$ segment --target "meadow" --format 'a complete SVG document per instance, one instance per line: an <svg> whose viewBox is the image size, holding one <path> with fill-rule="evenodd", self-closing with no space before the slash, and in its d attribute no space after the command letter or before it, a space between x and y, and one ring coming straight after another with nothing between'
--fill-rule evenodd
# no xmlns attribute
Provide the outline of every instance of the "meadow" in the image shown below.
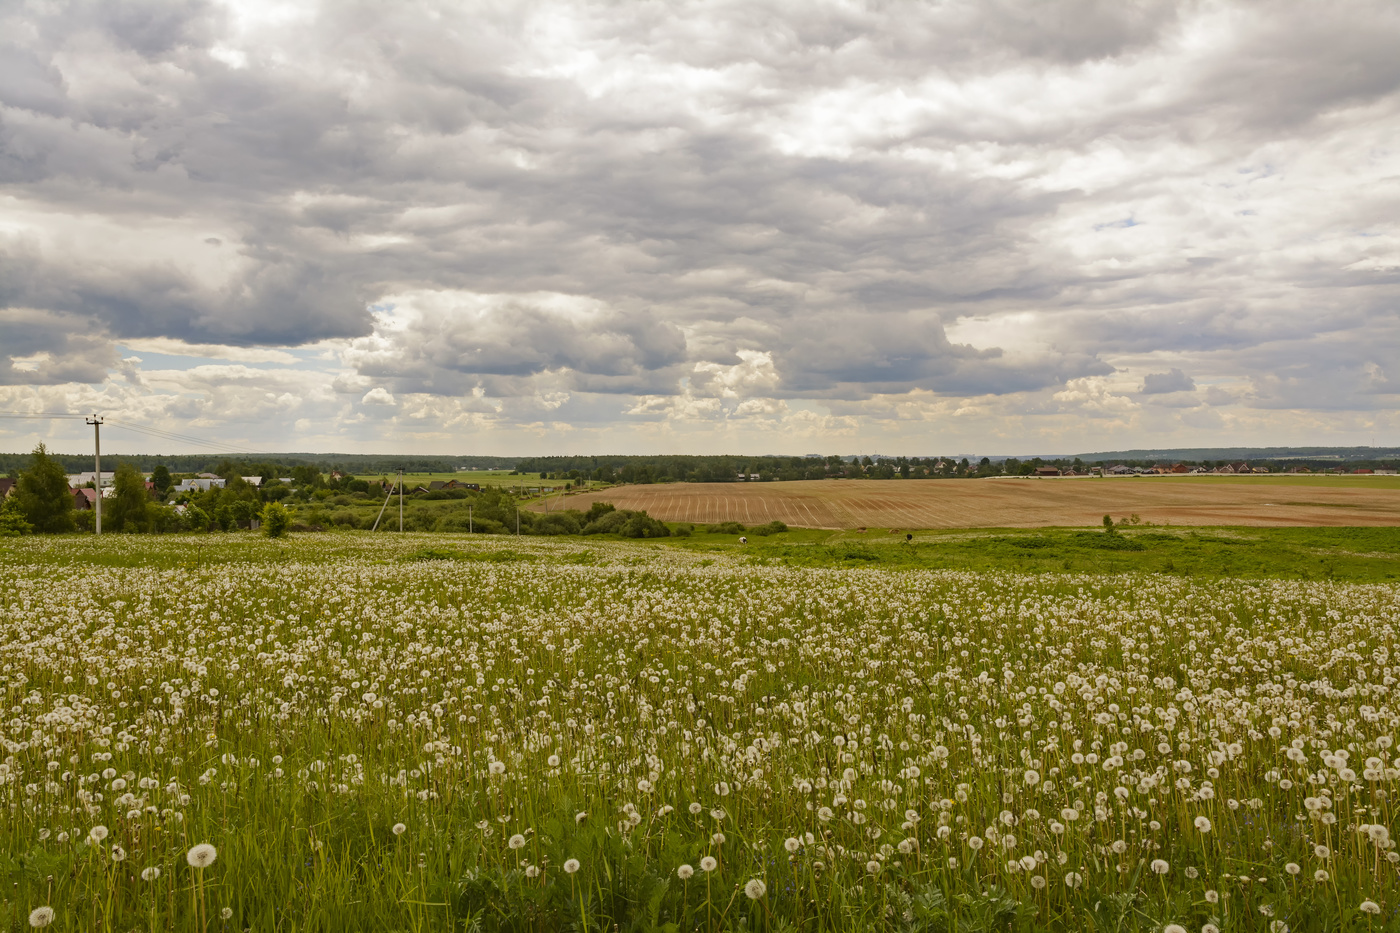
<svg viewBox="0 0 1400 933"><path fill-rule="evenodd" d="M0 787L0 924L71 930L948 930L1291 931L1400 929L1395 823L1399 592L1396 584L1070 571L1044 573L845 564L838 542L812 543L810 567L795 558L800 539L749 550L691 539L679 545L571 539L341 533L270 541L250 535L16 539L0 549L0 666L6 688Z"/></svg>

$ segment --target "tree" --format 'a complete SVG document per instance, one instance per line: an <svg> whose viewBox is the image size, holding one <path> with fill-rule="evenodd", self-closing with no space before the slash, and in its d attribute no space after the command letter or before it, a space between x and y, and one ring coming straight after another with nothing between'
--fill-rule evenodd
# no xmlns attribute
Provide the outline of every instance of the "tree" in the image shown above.
<svg viewBox="0 0 1400 933"><path fill-rule="evenodd" d="M0 537L16 537L32 533L34 528L26 519L16 497L10 496L0 501Z"/></svg>
<svg viewBox="0 0 1400 933"><path fill-rule="evenodd" d="M161 464L155 467L152 473L151 480L155 489L163 500L172 485L172 479L169 471L165 465Z"/></svg>
<svg viewBox="0 0 1400 933"><path fill-rule="evenodd" d="M60 464L49 456L45 445L41 443L33 451L29 467L21 473L14 493L27 521L40 533L61 533L74 531L73 496L68 485L67 476Z"/></svg>
<svg viewBox="0 0 1400 933"><path fill-rule="evenodd" d="M260 514L264 534L271 538L278 538L285 533L291 521L291 513L279 502L272 502L265 505Z"/></svg>
<svg viewBox="0 0 1400 933"><path fill-rule="evenodd" d="M140 532L149 530L150 522L149 508L151 504L143 476L130 463L122 462L117 465L114 476L113 495L104 501L105 511L104 517L110 524L110 530L117 532Z"/></svg>

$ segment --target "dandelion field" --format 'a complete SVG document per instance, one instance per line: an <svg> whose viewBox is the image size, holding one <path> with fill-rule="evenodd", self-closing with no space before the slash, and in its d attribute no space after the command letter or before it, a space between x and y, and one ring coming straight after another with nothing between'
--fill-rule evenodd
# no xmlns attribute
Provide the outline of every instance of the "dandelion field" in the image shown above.
<svg viewBox="0 0 1400 933"><path fill-rule="evenodd" d="M6 686L0 767L0 922L4 929L107 930L891 930L1294 930L1400 930L1394 794L1399 786L1400 586L1296 581L759 566L725 554L591 541L329 534L275 542L234 535L212 548L193 538L25 539L0 553L0 673Z"/></svg>

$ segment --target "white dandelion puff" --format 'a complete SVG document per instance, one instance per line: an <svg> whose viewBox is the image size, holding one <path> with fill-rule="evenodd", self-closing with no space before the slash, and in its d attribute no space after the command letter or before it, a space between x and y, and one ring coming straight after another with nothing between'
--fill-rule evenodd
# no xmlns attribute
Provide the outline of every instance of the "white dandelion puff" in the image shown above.
<svg viewBox="0 0 1400 933"><path fill-rule="evenodd" d="M192 847L186 854L187 863L192 867L199 869L205 869L217 859L217 849L210 843L201 843Z"/></svg>
<svg viewBox="0 0 1400 933"><path fill-rule="evenodd" d="M766 893L766 885L762 880L754 878L748 881L744 887L744 891L747 897L752 900L760 900Z"/></svg>
<svg viewBox="0 0 1400 933"><path fill-rule="evenodd" d="M574 858L570 858L565 861L563 865L563 871L567 874L574 874L581 868L580 863L578 859Z"/></svg>
<svg viewBox="0 0 1400 933"><path fill-rule="evenodd" d="M55 917L55 913L52 907L46 906L42 906L32 910L29 914L28 919L29 925L34 928L40 928L45 927L51 924Z"/></svg>
<svg viewBox="0 0 1400 933"><path fill-rule="evenodd" d="M677 870L677 875L682 881L690 879L694 873L694 868L688 864L682 864Z"/></svg>
<svg viewBox="0 0 1400 933"><path fill-rule="evenodd" d="M699 865L700 869L705 872L710 872L716 869L718 865L717 860L711 856L705 856L700 860Z"/></svg>

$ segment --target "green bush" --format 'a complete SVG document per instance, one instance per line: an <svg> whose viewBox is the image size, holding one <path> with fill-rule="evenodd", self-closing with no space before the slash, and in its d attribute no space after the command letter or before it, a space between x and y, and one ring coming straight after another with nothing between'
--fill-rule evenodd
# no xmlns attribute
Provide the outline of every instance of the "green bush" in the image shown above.
<svg viewBox="0 0 1400 933"><path fill-rule="evenodd" d="M30 534L34 531L33 527L26 519L17 499L8 497L0 503L0 537L17 537Z"/></svg>
<svg viewBox="0 0 1400 933"><path fill-rule="evenodd" d="M291 523L291 513L278 502L271 502L264 506L260 514L263 533L270 538L279 538L286 532ZM188 511L198 511L192 509Z"/></svg>
<svg viewBox="0 0 1400 933"><path fill-rule="evenodd" d="M734 521L726 522L708 525L705 529L707 533L716 534L743 534L746 530L745 526L738 522Z"/></svg>
<svg viewBox="0 0 1400 933"><path fill-rule="evenodd" d="M750 527L749 532L751 534L761 536L767 536L788 531L788 526L784 523L776 519L765 524Z"/></svg>

